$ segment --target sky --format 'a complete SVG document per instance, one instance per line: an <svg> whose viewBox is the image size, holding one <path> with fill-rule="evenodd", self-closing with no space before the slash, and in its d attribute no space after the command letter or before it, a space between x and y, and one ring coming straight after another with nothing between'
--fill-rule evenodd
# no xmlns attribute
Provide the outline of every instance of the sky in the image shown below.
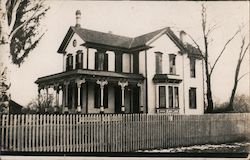
<svg viewBox="0 0 250 160"><path fill-rule="evenodd" d="M112 1L60 1L53 0L45 2L51 7L43 21L42 27L47 30L43 38L38 45L30 54L21 67L11 66L11 77L12 85L10 90L12 99L25 107L29 102L37 97L38 89L37 85L34 83L37 78L57 73L62 72L62 55L58 54L57 51L69 27L75 25L75 11L80 9L82 13L81 26L84 28L105 32L111 31L115 34L133 37L153 31L167 26L172 28L177 31L184 30L188 33L203 47L201 23L201 2L187 1L189 2L181 1ZM220 103L228 101L233 85L234 73L240 48L240 44L242 36L246 35L246 41L249 42L249 1L240 2L236 1L222 2L205 2L207 8L208 24L210 26L216 25L216 29L210 35L209 43L210 60L212 64L226 42L236 31L244 23L242 31L230 44L216 67L212 76L212 88L214 100ZM237 93L249 95L250 85L249 74L240 80ZM240 75L249 72L249 51L242 65Z"/></svg>

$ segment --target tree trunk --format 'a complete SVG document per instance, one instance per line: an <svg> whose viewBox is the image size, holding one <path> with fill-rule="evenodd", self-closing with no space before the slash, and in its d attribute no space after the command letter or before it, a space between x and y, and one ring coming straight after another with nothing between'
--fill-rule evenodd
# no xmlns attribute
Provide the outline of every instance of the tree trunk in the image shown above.
<svg viewBox="0 0 250 160"><path fill-rule="evenodd" d="M229 103L228 108L229 111L233 111L233 107L234 101L235 96L238 83L238 79L241 63L242 62L239 58L237 65L235 73L234 84L233 89L231 94Z"/></svg>
<svg viewBox="0 0 250 160"><path fill-rule="evenodd" d="M8 101L10 100L8 90L10 86L10 75L9 70L10 62L9 55L10 57L9 32L7 17L6 4L6 0L0 0L0 109L1 111L0 112L7 113L8 113L9 109L9 105Z"/></svg>
<svg viewBox="0 0 250 160"><path fill-rule="evenodd" d="M207 113L211 113L213 110L213 101L212 97L211 84L211 76L209 72L208 56L208 46L207 37L205 35L205 31L204 33L204 37L205 53L205 59L204 57L205 65L206 80L207 90L207 96L206 94L207 100L207 107L206 111Z"/></svg>

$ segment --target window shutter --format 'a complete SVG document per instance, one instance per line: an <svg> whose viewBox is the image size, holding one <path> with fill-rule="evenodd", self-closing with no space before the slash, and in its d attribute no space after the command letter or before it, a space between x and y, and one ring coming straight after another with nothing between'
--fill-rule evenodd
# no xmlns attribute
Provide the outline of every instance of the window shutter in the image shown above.
<svg viewBox="0 0 250 160"><path fill-rule="evenodd" d="M109 86L105 85L104 90L104 102L103 105L104 103L104 108L108 108L108 87Z"/></svg>
<svg viewBox="0 0 250 160"><path fill-rule="evenodd" d="M96 52L95 55L95 70L98 70L98 64L99 63L98 54L100 53Z"/></svg>
<svg viewBox="0 0 250 160"><path fill-rule="evenodd" d="M104 57L103 68L104 71L108 71L108 54L104 53Z"/></svg>
<svg viewBox="0 0 250 160"><path fill-rule="evenodd" d="M133 73L134 73L138 74L139 72L139 53L134 53L133 56Z"/></svg>
<svg viewBox="0 0 250 160"><path fill-rule="evenodd" d="M122 72L122 53L116 53L115 56L115 71L118 72Z"/></svg>

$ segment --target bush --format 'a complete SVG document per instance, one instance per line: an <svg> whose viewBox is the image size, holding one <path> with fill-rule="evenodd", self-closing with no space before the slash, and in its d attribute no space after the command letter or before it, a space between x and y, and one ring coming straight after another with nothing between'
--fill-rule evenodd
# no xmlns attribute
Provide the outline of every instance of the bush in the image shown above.
<svg viewBox="0 0 250 160"><path fill-rule="evenodd" d="M220 104L218 103L215 103L215 107L214 108L213 113L230 113L228 112L233 113L249 113L250 111L250 97L246 95L242 94L243 95L236 95L234 100L233 111L229 111L228 108L228 104L230 103L226 102Z"/></svg>

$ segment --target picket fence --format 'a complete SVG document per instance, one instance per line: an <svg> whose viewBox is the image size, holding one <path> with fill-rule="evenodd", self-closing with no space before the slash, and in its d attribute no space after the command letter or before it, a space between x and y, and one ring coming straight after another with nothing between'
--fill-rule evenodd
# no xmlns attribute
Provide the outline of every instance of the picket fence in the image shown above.
<svg viewBox="0 0 250 160"><path fill-rule="evenodd" d="M59 115L0 115L0 145L1 151L39 152L128 152L146 149L165 148L177 146L185 146L197 144L216 143L222 143L234 141L247 137L250 133L249 128L250 114L245 113L243 114L217 114L195 115L167 115L159 114L155 115L141 114L81 114Z"/></svg>

